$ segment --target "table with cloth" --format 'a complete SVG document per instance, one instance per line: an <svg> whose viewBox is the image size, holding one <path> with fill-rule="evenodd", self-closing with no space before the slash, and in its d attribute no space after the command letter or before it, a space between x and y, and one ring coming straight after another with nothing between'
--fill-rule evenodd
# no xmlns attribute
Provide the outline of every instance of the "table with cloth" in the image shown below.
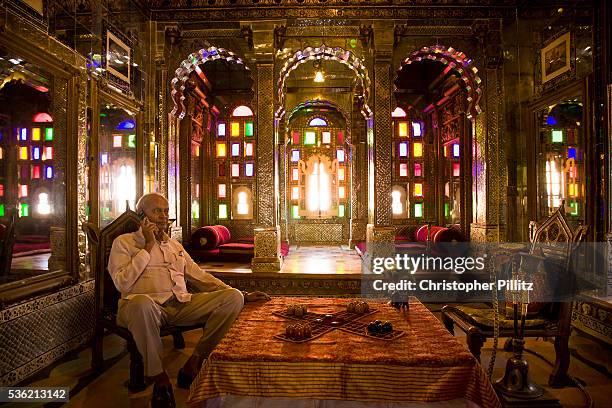
<svg viewBox="0 0 612 408"><path fill-rule="evenodd" d="M335 328L321 336L302 343L288 342L274 336L285 332L286 325L296 322L273 313L283 313L289 304L305 304L310 312L323 314L341 312L352 299L276 297L270 302L247 303L233 326L206 361L191 387L188 402L189 406L225 407L414 407L427 403L427 407L478 406L486 408L499 406L499 402L483 369L468 350L450 334L429 310L415 298L411 299L409 311L399 311L384 302L368 301L376 313L360 318L365 323L373 320L390 321L394 329L404 331L403 335L392 342L351 333Z"/></svg>

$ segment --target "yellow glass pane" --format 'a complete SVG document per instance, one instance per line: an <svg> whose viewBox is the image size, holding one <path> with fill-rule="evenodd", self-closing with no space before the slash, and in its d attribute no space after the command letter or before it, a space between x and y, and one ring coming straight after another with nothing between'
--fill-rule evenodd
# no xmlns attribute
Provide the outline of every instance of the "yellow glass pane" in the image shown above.
<svg viewBox="0 0 612 408"><path fill-rule="evenodd" d="M422 157L423 153L423 150L422 143L418 142L413 144L413 148L414 152L413 156L416 157Z"/></svg>
<svg viewBox="0 0 612 408"><path fill-rule="evenodd" d="M28 160L28 147L20 147L20 160Z"/></svg>
<svg viewBox="0 0 612 408"><path fill-rule="evenodd" d="M398 132L400 137L407 137L408 135L408 123L406 122L400 122L398 128Z"/></svg>
<svg viewBox="0 0 612 408"><path fill-rule="evenodd" d="M217 157L226 157L226 144L224 143L217 143Z"/></svg>
<svg viewBox="0 0 612 408"><path fill-rule="evenodd" d="M237 122L232 122L231 125L231 135L232 137L239 136L240 134L240 124Z"/></svg>
<svg viewBox="0 0 612 408"><path fill-rule="evenodd" d="M35 141L40 141L41 134L40 129L41 128L33 128L32 131L32 140Z"/></svg>
<svg viewBox="0 0 612 408"><path fill-rule="evenodd" d="M344 181L345 179L345 169L343 167L339 167L338 170L338 180L340 181Z"/></svg>
<svg viewBox="0 0 612 408"><path fill-rule="evenodd" d="M415 183L414 186L414 195L418 197L422 197L423 195L423 184L421 183Z"/></svg>

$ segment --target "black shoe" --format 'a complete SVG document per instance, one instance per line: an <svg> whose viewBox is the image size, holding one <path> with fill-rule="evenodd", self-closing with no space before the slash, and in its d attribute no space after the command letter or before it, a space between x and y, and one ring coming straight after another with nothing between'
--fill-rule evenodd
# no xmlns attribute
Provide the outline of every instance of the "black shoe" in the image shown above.
<svg viewBox="0 0 612 408"><path fill-rule="evenodd" d="M189 375L181 368L178 373L177 378L177 386L180 388L185 389L189 389L192 382L193 382L194 378L193 376Z"/></svg>
<svg viewBox="0 0 612 408"><path fill-rule="evenodd" d="M163 386L159 386L155 383L153 389L153 394L151 402L151 408L175 408L176 406L174 397L172 387L171 385Z"/></svg>

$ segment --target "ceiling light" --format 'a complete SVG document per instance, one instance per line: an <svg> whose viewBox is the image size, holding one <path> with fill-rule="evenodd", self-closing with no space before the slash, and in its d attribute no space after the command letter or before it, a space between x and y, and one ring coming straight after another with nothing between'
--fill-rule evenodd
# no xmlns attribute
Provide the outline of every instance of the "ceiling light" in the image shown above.
<svg viewBox="0 0 612 408"><path fill-rule="evenodd" d="M321 83L325 81L325 79L322 71L318 70L315 74L314 81L315 82Z"/></svg>

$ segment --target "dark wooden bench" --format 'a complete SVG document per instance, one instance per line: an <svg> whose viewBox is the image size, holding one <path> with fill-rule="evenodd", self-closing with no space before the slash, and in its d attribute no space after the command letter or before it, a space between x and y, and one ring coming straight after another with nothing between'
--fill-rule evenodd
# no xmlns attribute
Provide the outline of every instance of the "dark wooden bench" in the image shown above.
<svg viewBox="0 0 612 408"><path fill-rule="evenodd" d="M140 227L140 219L136 213L129 209L100 231L93 224L84 224L83 228L86 233L91 244L91 262L92 272L95 277L95 327L92 348L92 366L94 370L100 372L104 369L103 348L103 338L106 332L113 332L127 341L127 348L130 355L130 376L127 385L130 392L138 392L144 390L147 385L145 381L143 360L128 329L117 325L116 320L118 305L120 294L116 288L107 270L108 262L113 241L120 235L137 231ZM186 346L181 332L204 327L202 325L194 326L165 326L161 328L161 336L173 335L174 348L181 349Z"/></svg>

